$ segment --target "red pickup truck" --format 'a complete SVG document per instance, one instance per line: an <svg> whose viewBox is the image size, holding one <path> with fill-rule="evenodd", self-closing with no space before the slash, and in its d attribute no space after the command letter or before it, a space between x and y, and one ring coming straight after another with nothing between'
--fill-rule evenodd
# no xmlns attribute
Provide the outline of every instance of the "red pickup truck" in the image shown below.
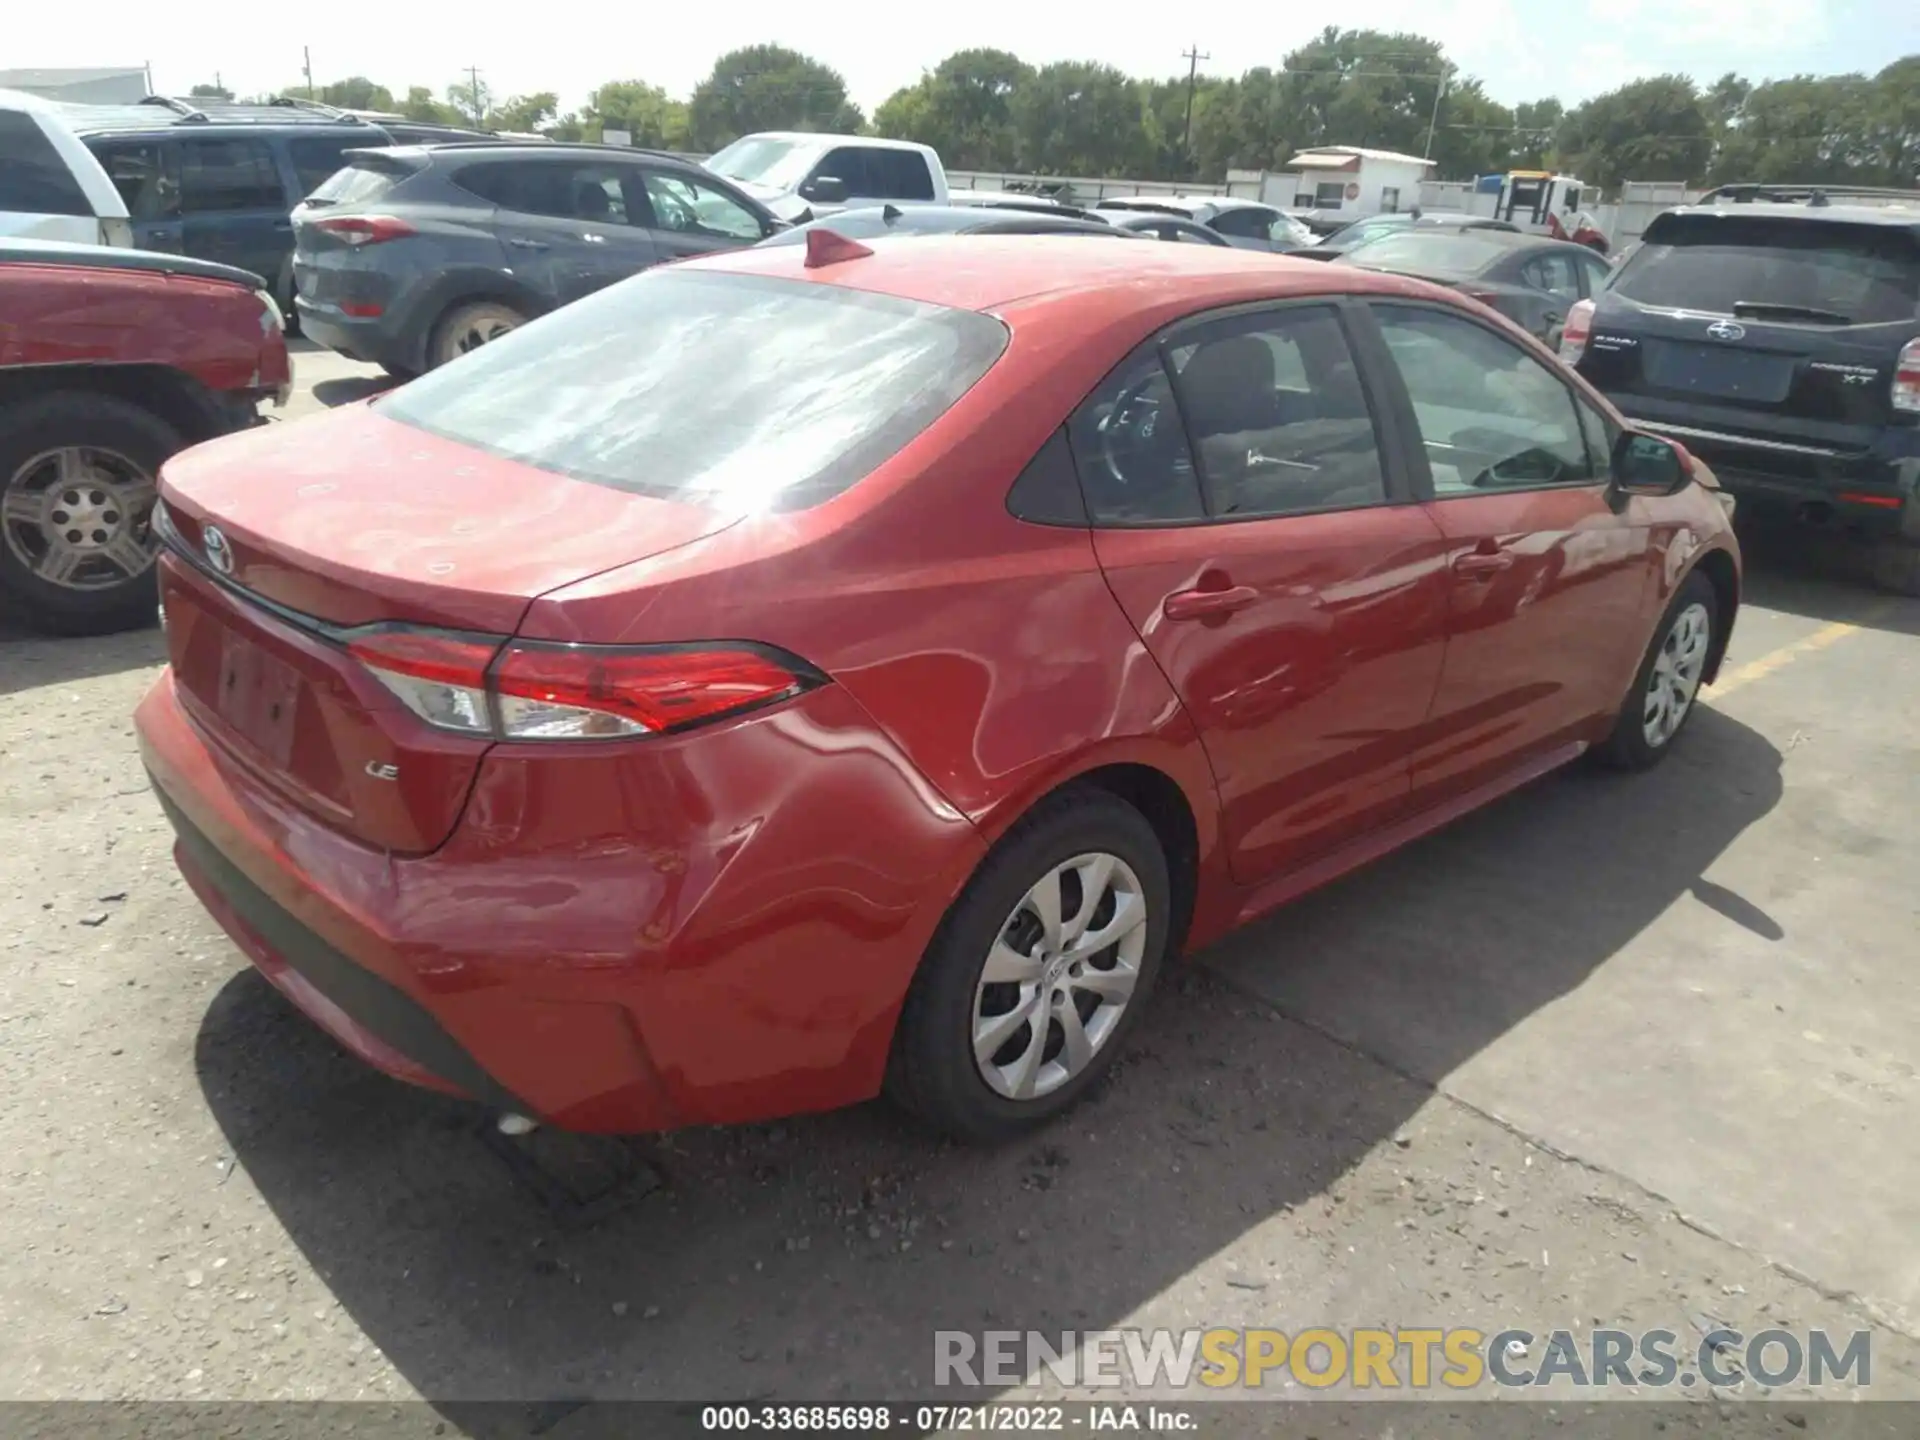
<svg viewBox="0 0 1920 1440"><path fill-rule="evenodd" d="M166 254L44 241L0 239L0 609L10 602L32 623L63 634L98 633L148 622L155 614L153 510L160 464L189 445L261 423L260 401L285 402L290 388L290 365L281 314L258 277L241 270Z"/></svg>

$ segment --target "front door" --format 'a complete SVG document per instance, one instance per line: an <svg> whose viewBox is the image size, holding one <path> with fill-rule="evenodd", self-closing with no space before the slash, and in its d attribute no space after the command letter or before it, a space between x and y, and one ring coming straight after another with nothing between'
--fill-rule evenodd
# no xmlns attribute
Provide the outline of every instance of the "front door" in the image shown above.
<svg viewBox="0 0 1920 1440"><path fill-rule="evenodd" d="M182 248L189 256L235 266L260 276L271 286L278 285L293 253L291 207L274 152L266 140L253 137L223 138L181 138L180 142Z"/></svg>
<svg viewBox="0 0 1920 1440"><path fill-rule="evenodd" d="M1371 307L1404 391L1404 420L1417 434L1433 520L1446 538L1451 585L1445 666L1428 736L1412 760L1415 801L1441 804L1528 764L1566 751L1620 704L1641 597L1651 575L1652 539L1639 508L1625 505L1611 489L1605 423L1554 370L1497 329L1449 308L1382 302Z"/></svg>
<svg viewBox="0 0 1920 1440"><path fill-rule="evenodd" d="M766 232L759 217L718 187L702 183L690 175L647 168L634 172L644 185L644 200L650 210L650 236L663 261L755 244Z"/></svg>
<svg viewBox="0 0 1920 1440"><path fill-rule="evenodd" d="M178 155L174 142L160 138L97 141L91 148L127 207L136 248L180 254L183 246Z"/></svg>
<svg viewBox="0 0 1920 1440"><path fill-rule="evenodd" d="M1408 756L1427 714L1441 669L1447 589L1439 531L1410 492L1395 446L1382 442L1373 401L1353 362L1340 307L1320 302L1279 306L1179 327L1136 354L1077 411L1069 431L1095 526L1095 550L1115 594L1199 729L1219 787L1226 844L1234 877L1249 884L1297 867L1402 813L1409 797Z"/></svg>

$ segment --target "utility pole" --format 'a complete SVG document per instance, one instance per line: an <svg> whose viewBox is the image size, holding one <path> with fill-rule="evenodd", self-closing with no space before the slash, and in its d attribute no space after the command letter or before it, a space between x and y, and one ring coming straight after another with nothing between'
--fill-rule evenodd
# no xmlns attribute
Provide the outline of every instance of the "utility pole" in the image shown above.
<svg viewBox="0 0 1920 1440"><path fill-rule="evenodd" d="M310 102L315 99L311 62L310 47L303 46L303 66L306 84L307 98Z"/></svg>
<svg viewBox="0 0 1920 1440"><path fill-rule="evenodd" d="M475 129L482 128L484 117L482 112L480 84L477 67L470 66L471 91Z"/></svg>
<svg viewBox="0 0 1920 1440"><path fill-rule="evenodd" d="M1190 61L1182 147L1184 156L1191 157L1190 139L1192 116L1197 80L1197 65L1202 60L1211 58L1210 53L1198 52L1196 43L1186 52L1182 52L1182 56Z"/></svg>
<svg viewBox="0 0 1920 1440"><path fill-rule="evenodd" d="M1442 98L1445 93L1450 73L1449 69L1443 69L1439 76L1423 157L1430 160L1437 126L1437 117Z"/></svg>

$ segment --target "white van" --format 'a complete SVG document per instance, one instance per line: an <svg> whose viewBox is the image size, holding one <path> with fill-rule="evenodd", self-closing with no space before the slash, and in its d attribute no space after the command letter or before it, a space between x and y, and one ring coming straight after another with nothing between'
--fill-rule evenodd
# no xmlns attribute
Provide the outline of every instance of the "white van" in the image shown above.
<svg viewBox="0 0 1920 1440"><path fill-rule="evenodd" d="M23 92L0 89L0 236L131 247L134 239L125 202L96 158L68 127L58 106Z"/></svg>

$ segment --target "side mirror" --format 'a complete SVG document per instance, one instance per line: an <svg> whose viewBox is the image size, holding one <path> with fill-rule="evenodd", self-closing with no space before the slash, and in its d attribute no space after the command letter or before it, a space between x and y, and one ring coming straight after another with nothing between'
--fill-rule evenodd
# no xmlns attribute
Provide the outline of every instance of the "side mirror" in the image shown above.
<svg viewBox="0 0 1920 1440"><path fill-rule="evenodd" d="M848 195L845 181L833 176L817 176L807 183L800 192L804 198L824 204L844 204Z"/></svg>
<svg viewBox="0 0 1920 1440"><path fill-rule="evenodd" d="M1622 435L1614 448L1612 463L1615 489L1623 493L1632 495L1663 496L1675 494L1691 481L1691 467L1686 453L1675 443L1654 435L1629 432Z"/></svg>

